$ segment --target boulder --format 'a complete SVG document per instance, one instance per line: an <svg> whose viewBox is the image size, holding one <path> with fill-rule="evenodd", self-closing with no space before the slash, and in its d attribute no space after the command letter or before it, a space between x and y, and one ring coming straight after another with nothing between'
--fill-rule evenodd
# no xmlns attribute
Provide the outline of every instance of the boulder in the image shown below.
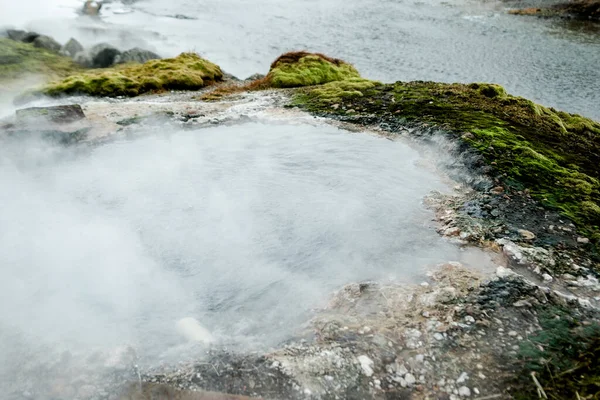
<svg viewBox="0 0 600 400"><path fill-rule="evenodd" d="M111 66L115 64L116 58L121 55L120 51L112 45L104 43L99 44L94 46L89 50L89 55L90 67L97 68L106 68Z"/></svg>
<svg viewBox="0 0 600 400"><path fill-rule="evenodd" d="M45 35L40 35L34 39L33 44L35 47L45 49L54 52L59 52L61 48L61 45L57 41L50 37Z"/></svg>
<svg viewBox="0 0 600 400"><path fill-rule="evenodd" d="M79 53L84 51L84 48L76 39L72 38L60 49L60 54L66 56L73 58Z"/></svg>
<svg viewBox="0 0 600 400"><path fill-rule="evenodd" d="M130 63L128 62L144 63L150 60L162 58L157 54L153 52L136 47L126 51L115 57L115 63Z"/></svg>
<svg viewBox="0 0 600 400"><path fill-rule="evenodd" d="M29 32L21 30L16 30L10 29L6 31L8 37L13 40L22 42L27 43L31 43L39 36L40 36L38 33L34 32Z"/></svg>
<svg viewBox="0 0 600 400"><path fill-rule="evenodd" d="M52 123L59 124L70 123L84 119L85 115L80 105L78 104L73 104L69 105L65 105L45 107L33 107L16 110L16 119L18 124L34 124L38 123L43 124Z"/></svg>

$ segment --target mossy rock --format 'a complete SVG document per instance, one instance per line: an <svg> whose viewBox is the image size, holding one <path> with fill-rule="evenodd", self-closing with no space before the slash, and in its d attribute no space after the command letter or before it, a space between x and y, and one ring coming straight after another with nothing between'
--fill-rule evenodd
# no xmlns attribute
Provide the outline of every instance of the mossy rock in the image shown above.
<svg viewBox="0 0 600 400"><path fill-rule="evenodd" d="M349 109L362 113L409 123L413 121L434 124L458 136L482 155L505 183L522 189L528 188L532 196L548 207L557 209L576 223L586 233L595 238L600 229L600 124L584 117L559 111L539 105L525 99L509 95L501 86L492 84L452 84L418 81L360 87L354 87L357 92L347 97L344 91L335 91L325 86L300 90L295 96L294 103L314 112L329 114L342 114ZM337 103L344 107L333 107Z"/></svg>
<svg viewBox="0 0 600 400"><path fill-rule="evenodd" d="M79 72L83 69L76 64L69 58L51 52L47 50L35 47L33 44L19 42L6 38L0 38L0 82L4 83L30 74L42 75L54 79L66 76L70 74Z"/></svg>
<svg viewBox="0 0 600 400"><path fill-rule="evenodd" d="M350 64L342 60L332 58L319 53L297 52L291 52L282 55L272 63L269 73L265 79L268 83L270 87L279 88L289 88L316 85L356 78L360 78L358 71Z"/></svg>
<svg viewBox="0 0 600 400"><path fill-rule="evenodd" d="M52 96L57 96L65 94L85 94L93 96L136 96L148 92L166 90L197 90L223 79L223 74L220 67L208 61L193 53L184 53L175 58L149 61L143 64L128 64L111 68L93 70L83 73L70 76L66 79L48 84L40 90L41 93Z"/></svg>

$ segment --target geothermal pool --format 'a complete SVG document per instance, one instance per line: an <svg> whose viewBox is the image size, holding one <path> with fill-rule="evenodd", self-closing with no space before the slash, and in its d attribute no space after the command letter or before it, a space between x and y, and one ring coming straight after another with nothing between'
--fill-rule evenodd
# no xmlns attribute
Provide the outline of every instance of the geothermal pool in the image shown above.
<svg viewBox="0 0 600 400"><path fill-rule="evenodd" d="M436 235L431 214L421 201L431 190L452 190L422 153L404 142L362 133L350 133L329 125L318 126L266 121L188 131L155 133L132 139L119 138L103 145L62 148L35 141L11 143L0 148L0 204L0 255L4 275L0 281L2 326L0 352L6 360L5 367L18 364L21 357L36 357L35 348L76 351L130 344L148 365L161 361L197 357L200 350L191 350L175 328L178 319L193 317L212 333L218 345L245 350L263 349L277 345L296 334L313 309L324 305L332 292L347 283L368 280L421 281L427 268L449 260L481 262L485 257L472 255Z"/></svg>

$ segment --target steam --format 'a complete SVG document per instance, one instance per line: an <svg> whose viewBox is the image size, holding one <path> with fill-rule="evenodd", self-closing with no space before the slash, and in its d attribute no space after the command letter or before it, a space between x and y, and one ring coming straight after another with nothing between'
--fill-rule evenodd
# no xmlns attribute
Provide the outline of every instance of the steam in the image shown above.
<svg viewBox="0 0 600 400"><path fill-rule="evenodd" d="M449 260L462 260L463 252L437 236L429 221L433 215L422 206L421 199L433 189L448 189L433 169L423 167L420 153L403 142L392 142L380 137L344 132L330 126L290 125L265 121L193 131L149 132L134 139L119 139L101 146L57 147L32 137L5 139L0 147L0 258L2 265L0 316L0 376L17 370L24 359L32 363L57 356L63 351L80 354L131 345L146 366L202 357L202 346L188 344L188 340L246 351L277 346L297 333L313 309L325 305L331 292L350 282L373 280L420 281L425 269Z"/></svg>

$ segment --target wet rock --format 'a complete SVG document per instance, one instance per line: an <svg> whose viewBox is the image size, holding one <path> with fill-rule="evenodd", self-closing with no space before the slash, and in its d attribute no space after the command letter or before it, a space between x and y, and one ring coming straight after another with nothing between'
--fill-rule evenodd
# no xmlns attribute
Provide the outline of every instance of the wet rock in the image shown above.
<svg viewBox="0 0 600 400"><path fill-rule="evenodd" d="M13 40L22 42L27 43L31 43L39 36L41 36L37 33L33 32L29 32L21 30L16 30L10 29L6 31L9 38Z"/></svg>
<svg viewBox="0 0 600 400"><path fill-rule="evenodd" d="M50 37L45 35L41 35L37 37L36 37L33 42L32 42L35 47L45 49L54 52L59 52L61 48L61 45L57 41Z"/></svg>
<svg viewBox="0 0 600 400"><path fill-rule="evenodd" d="M74 38L70 38L68 42L60 49L60 54L73 58L79 53L84 51L84 47L75 39Z"/></svg>
<svg viewBox="0 0 600 400"><path fill-rule="evenodd" d="M101 43L94 46L87 52L76 54L75 61L85 66L95 68L106 68L114 65L116 59L121 53L118 49L111 45L106 43Z"/></svg>
<svg viewBox="0 0 600 400"><path fill-rule="evenodd" d="M34 107L17 110L16 113L17 122L23 124L34 124L39 123L43 124L48 122L59 123L68 123L81 120L85 118L85 115L80 105L76 104L72 104L70 105L66 105L46 107Z"/></svg>
<svg viewBox="0 0 600 400"><path fill-rule="evenodd" d="M135 62L133 63L144 63L150 60L162 58L157 54L148 50L141 49L136 47L115 56L114 62L115 64Z"/></svg>

